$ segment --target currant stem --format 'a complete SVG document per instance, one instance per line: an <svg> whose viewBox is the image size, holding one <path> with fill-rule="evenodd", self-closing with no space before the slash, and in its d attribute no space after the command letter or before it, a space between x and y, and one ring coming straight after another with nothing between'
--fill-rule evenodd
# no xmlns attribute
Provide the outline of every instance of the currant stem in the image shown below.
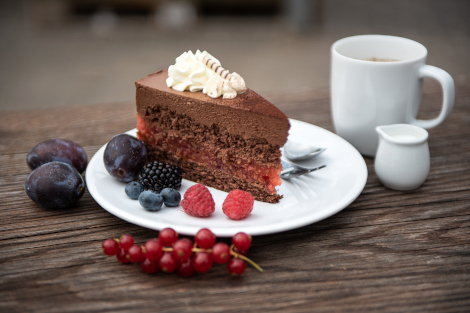
<svg viewBox="0 0 470 313"><path fill-rule="evenodd" d="M204 252L211 253L212 251L212 249L204 249L195 247L191 249L193 250L191 251L196 252Z"/></svg>
<svg viewBox="0 0 470 313"><path fill-rule="evenodd" d="M212 249L205 249L194 247L192 249L193 252L204 252L211 253L212 251ZM171 247L164 247L161 249L165 252L171 252L175 249Z"/></svg>
<svg viewBox="0 0 470 313"><path fill-rule="evenodd" d="M234 244L233 246L233 243L230 247L230 254L235 257L238 258L239 258L249 263L256 269L261 272L263 272L263 269L258 265L254 262L248 258L244 256L233 251Z"/></svg>

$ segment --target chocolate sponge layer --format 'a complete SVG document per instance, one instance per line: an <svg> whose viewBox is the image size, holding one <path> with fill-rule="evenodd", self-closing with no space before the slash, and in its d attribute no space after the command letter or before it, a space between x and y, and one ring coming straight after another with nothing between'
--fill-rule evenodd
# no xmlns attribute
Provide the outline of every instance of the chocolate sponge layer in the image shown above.
<svg viewBox="0 0 470 313"><path fill-rule="evenodd" d="M217 157L228 164L243 160L250 164L254 162L275 168L281 169L279 160L281 156L280 147L277 145L270 145L265 138L257 138L243 139L240 135L232 134L224 127L215 124L208 126L200 123L185 115L178 114L172 111L166 110L158 106L152 108L148 108L143 118L150 128L162 129L156 138L152 138L150 142L164 147L167 141L174 142L182 142L190 144L194 148L217 151Z"/></svg>
<svg viewBox="0 0 470 313"><path fill-rule="evenodd" d="M187 160L185 161L180 157L159 149L155 146L146 144L149 161L153 161L156 160L176 165L183 169L183 178L195 182L227 192L237 189L243 190L249 192L256 200L271 203L278 203L281 198L282 200L282 195L271 194L266 191L263 185L242 180L222 172L211 169L203 165L193 162Z"/></svg>

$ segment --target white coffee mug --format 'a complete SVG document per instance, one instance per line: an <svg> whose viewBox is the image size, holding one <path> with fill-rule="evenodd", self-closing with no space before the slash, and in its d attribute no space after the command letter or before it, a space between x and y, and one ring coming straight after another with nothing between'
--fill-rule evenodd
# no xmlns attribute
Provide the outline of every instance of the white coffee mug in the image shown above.
<svg viewBox="0 0 470 313"><path fill-rule="evenodd" d="M380 35L363 35L344 38L334 43L331 48L331 104L333 120L336 133L348 141L359 150L361 154L374 157L378 146L378 136L375 130L377 126L403 123L416 125L428 129L435 127L444 121L451 112L454 104L455 92L454 82L451 76L442 69L425 64L428 50L421 44L415 41L400 37ZM430 77L435 79L442 85L443 95L443 103L441 111L438 117L430 120L420 120L416 119L422 97L422 83L424 77Z"/></svg>

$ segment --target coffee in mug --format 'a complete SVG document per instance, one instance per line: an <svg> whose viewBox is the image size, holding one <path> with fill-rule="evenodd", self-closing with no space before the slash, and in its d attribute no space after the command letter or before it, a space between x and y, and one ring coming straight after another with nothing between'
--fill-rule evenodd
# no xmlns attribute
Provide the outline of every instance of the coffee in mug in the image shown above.
<svg viewBox="0 0 470 313"><path fill-rule="evenodd" d="M365 59L365 61L380 62L395 62L400 60L394 59L389 59L379 58L371 57L373 58L369 58Z"/></svg>

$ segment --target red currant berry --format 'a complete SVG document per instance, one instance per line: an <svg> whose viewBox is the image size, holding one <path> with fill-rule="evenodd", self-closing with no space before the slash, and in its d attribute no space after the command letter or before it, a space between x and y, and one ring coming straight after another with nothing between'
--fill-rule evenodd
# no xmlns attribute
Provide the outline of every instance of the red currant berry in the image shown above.
<svg viewBox="0 0 470 313"><path fill-rule="evenodd" d="M173 246L173 256L178 260L183 261L181 260L186 260L190 258L192 254L193 243L190 239L186 238L182 238L184 239L179 239Z"/></svg>
<svg viewBox="0 0 470 313"><path fill-rule="evenodd" d="M103 253L109 256L112 256L118 254L120 249L119 245L116 240L115 240L111 238L106 240L102 243L102 249Z"/></svg>
<svg viewBox="0 0 470 313"><path fill-rule="evenodd" d="M230 249L229 247L226 243L220 242L218 243L217 243L213 246L211 254L214 261L219 264L223 264L229 261L231 256L230 253Z"/></svg>
<svg viewBox="0 0 470 313"><path fill-rule="evenodd" d="M158 264L162 271L166 273L170 273L175 271L178 266L178 262L174 257L171 252L164 252L163 256L162 256L158 262Z"/></svg>
<svg viewBox="0 0 470 313"><path fill-rule="evenodd" d="M128 234L124 234L126 235L122 235L119 240L119 245L120 243L121 248L127 251L130 247L134 245L134 240L132 236Z"/></svg>
<svg viewBox="0 0 470 313"><path fill-rule="evenodd" d="M242 275L246 268L246 263L244 260L237 258L232 258L228 263L227 267L229 272L234 276Z"/></svg>
<svg viewBox="0 0 470 313"><path fill-rule="evenodd" d="M140 263L141 267L142 270L146 273L152 274L153 273L157 272L159 269L158 262L156 261L152 261L147 258L147 259Z"/></svg>
<svg viewBox="0 0 470 313"><path fill-rule="evenodd" d="M117 255L116 256L118 260L119 261L124 264L126 264L132 262L126 257L127 255L127 251L121 248Z"/></svg>
<svg viewBox="0 0 470 313"><path fill-rule="evenodd" d="M160 240L156 238L150 240L146 242L144 246L145 254L146 258L150 260L151 261L157 261L162 257L163 253L163 246L160 241Z"/></svg>
<svg viewBox="0 0 470 313"><path fill-rule="evenodd" d="M164 247L171 247L178 239L178 235L176 231L171 228L164 228L159 234L159 238Z"/></svg>
<svg viewBox="0 0 470 313"><path fill-rule="evenodd" d="M239 250L235 247L233 247L233 252L240 254L246 257L250 256L249 255L249 250L243 250L241 251Z"/></svg>
<svg viewBox="0 0 470 313"><path fill-rule="evenodd" d="M192 265L195 270L200 273L205 273L209 271L213 264L213 260L210 253L204 252L198 252L193 256L192 261Z"/></svg>
<svg viewBox="0 0 470 313"><path fill-rule="evenodd" d="M195 236L195 241L198 246L203 249L209 249L213 247L216 241L216 237L209 229L205 228L199 230Z"/></svg>
<svg viewBox="0 0 470 313"><path fill-rule="evenodd" d="M240 251L248 250L251 246L252 237L242 232L240 232L233 236L232 241L232 242L236 248Z"/></svg>
<svg viewBox="0 0 470 313"><path fill-rule="evenodd" d="M127 252L127 258L132 262L137 263L142 262L145 258L145 256L140 245L134 245L130 247Z"/></svg>
<svg viewBox="0 0 470 313"><path fill-rule="evenodd" d="M178 267L178 274L184 277L189 277L194 275L195 273L195 271L192 265L192 263L191 259L187 259L189 260L182 261Z"/></svg>

